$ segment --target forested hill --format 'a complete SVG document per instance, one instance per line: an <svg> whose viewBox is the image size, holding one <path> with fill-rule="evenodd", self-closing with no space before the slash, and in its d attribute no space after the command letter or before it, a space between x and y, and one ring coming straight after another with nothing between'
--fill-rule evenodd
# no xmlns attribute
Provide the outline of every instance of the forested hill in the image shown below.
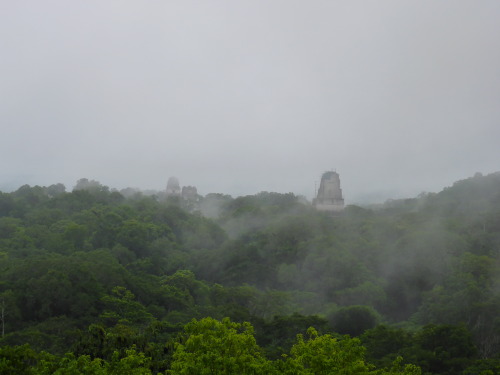
<svg viewBox="0 0 500 375"><path fill-rule="evenodd" d="M236 198L217 193L185 200L179 198L114 191L94 181L83 180L69 193L61 183L45 187L24 185L12 193L0 193L0 374L80 373L85 374L140 373L202 374L201 369L209 366L215 373L290 374L322 373L313 366L330 373L363 365L365 373L391 373L424 374L500 374L500 172L484 176L477 174L439 192L401 200L392 200L376 207L347 206L342 214L331 216L316 211L306 200L293 194L264 193Z"/></svg>

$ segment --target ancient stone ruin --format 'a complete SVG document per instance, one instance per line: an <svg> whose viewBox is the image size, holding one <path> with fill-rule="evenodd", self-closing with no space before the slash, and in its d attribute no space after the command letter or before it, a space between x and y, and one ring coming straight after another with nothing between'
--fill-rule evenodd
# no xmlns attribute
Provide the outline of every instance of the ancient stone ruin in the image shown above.
<svg viewBox="0 0 500 375"><path fill-rule="evenodd" d="M176 177L170 177L168 180L166 190L166 195L169 196L181 196L181 190L180 186L179 181Z"/></svg>
<svg viewBox="0 0 500 375"><path fill-rule="evenodd" d="M176 177L170 177L168 180L166 190L165 192L167 197L178 197L185 201L192 203L197 203L199 199L198 193L197 192L197 188L194 186L183 186L181 190L181 187L179 181Z"/></svg>
<svg viewBox="0 0 500 375"><path fill-rule="evenodd" d="M181 194L183 198L187 200L196 201L198 198L197 188L193 186L183 186L182 188L182 192Z"/></svg>
<svg viewBox="0 0 500 375"><path fill-rule="evenodd" d="M323 173L320 184L320 186L317 192L317 197L313 200L313 204L316 209L322 211L333 212L331 213L343 211L344 206L344 200L342 196L342 190L340 187L340 182L339 173L332 171L327 172Z"/></svg>

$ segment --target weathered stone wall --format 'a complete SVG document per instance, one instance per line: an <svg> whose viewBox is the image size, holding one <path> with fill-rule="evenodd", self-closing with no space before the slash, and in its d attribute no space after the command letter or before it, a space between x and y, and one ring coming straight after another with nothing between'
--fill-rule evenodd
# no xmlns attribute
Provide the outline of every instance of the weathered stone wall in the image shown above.
<svg viewBox="0 0 500 375"><path fill-rule="evenodd" d="M166 195L169 196L180 196L181 194L181 190L179 182L177 178L175 177L170 177L168 180L166 190Z"/></svg>
<svg viewBox="0 0 500 375"><path fill-rule="evenodd" d="M324 211L330 211L334 212L341 211L344 207L344 200L342 194L342 190L340 187L340 178L337 172L330 171L329 172L325 172L322 176L319 189L317 193L317 197L313 201L314 206L319 210Z"/></svg>

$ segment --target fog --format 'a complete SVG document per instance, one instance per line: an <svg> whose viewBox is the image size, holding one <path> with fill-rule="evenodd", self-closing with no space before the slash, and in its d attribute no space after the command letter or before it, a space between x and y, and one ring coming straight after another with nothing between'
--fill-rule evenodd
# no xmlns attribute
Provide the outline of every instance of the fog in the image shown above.
<svg viewBox="0 0 500 375"><path fill-rule="evenodd" d="M389 198L412 197L424 191L436 191L476 172L488 173L499 170L500 108L500 1L427 0L362 2L277 0L273 1L88 1L83 2L51 1L2 2L0 10L0 190L14 189L23 184L50 185L61 181L70 189L80 177L94 179L115 188L164 189L169 176L178 176L181 185L194 185L202 195L214 192L236 196L266 191L291 192L311 198L322 171L334 169L339 173L346 203L382 201Z"/></svg>

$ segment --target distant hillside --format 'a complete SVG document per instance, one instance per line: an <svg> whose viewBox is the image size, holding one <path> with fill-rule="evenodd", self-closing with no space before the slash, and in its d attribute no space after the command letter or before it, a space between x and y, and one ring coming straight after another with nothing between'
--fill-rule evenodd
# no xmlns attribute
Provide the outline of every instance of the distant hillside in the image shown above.
<svg viewBox="0 0 500 375"><path fill-rule="evenodd" d="M414 198L392 200L388 200L385 204L378 206L378 208L410 211L423 210L436 214L445 215L474 215L478 213L489 211L500 204L500 172L496 172L484 176L479 173L469 178L455 182L452 186L444 188L440 193L426 193Z"/></svg>

